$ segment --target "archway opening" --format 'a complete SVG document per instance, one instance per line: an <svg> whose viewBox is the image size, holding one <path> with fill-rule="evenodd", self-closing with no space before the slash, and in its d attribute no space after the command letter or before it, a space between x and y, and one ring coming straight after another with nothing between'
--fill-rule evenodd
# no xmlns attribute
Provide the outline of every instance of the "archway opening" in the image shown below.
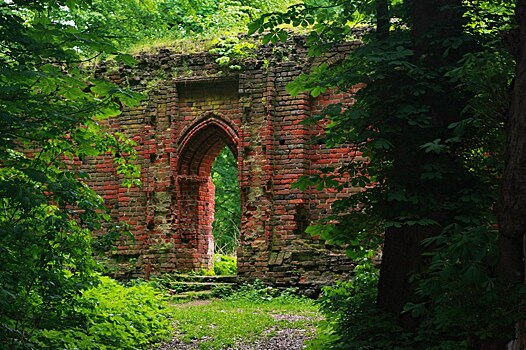
<svg viewBox="0 0 526 350"><path fill-rule="evenodd" d="M214 270L216 274L233 274L237 273L237 262L236 252L240 242L241 206L241 201L240 188L238 178L238 166L236 158L229 147L224 147L214 161L211 172L211 177L215 187L214 221L212 226L212 230L214 238Z"/></svg>
<svg viewBox="0 0 526 350"><path fill-rule="evenodd" d="M241 210L237 160L237 133L223 120L214 116L203 120L190 129L181 142L178 165L178 174L176 184L177 195L176 214L178 225L177 231L184 249L179 251L182 259L189 262L188 266L194 271L205 270L210 270L214 268L214 254L216 250L232 258L239 241L239 234ZM218 241L216 245L213 230L215 216L217 216L216 227ZM233 269L229 274L236 273L237 265L234 260ZM222 259L218 259L221 266ZM216 200L216 191L219 196ZM236 213L239 219L235 218Z"/></svg>

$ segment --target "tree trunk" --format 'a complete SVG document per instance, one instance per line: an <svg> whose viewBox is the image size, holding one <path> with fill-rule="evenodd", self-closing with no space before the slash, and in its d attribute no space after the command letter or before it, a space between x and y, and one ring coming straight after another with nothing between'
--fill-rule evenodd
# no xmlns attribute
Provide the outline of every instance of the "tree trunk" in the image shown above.
<svg viewBox="0 0 526 350"><path fill-rule="evenodd" d="M376 32L377 38L380 40L386 39L389 35L389 29L390 25L389 16L389 9L387 0L376 0L376 21L377 19Z"/></svg>
<svg viewBox="0 0 526 350"><path fill-rule="evenodd" d="M396 317L402 326L408 329L414 328L416 325L410 315L402 316L401 313L404 306L407 302L411 300L414 294L414 290L409 282L409 278L411 274L420 270L424 263L422 247L420 243L425 238L429 236L425 230L412 227L396 229L393 228L386 230L382 258L378 297L377 302L378 306Z"/></svg>
<svg viewBox="0 0 526 350"><path fill-rule="evenodd" d="M512 90L510 114L506 126L507 136L505 156L505 166L502 177L499 211L498 215L500 232L499 245L501 256L497 270L498 277L508 284L524 283L525 271L525 246L524 242L526 231L526 2L522 0L517 0L516 11L516 17L518 25L518 39L513 51L516 57L516 74ZM513 342L512 349L526 349L526 325L523 321L517 328L517 339Z"/></svg>
<svg viewBox="0 0 526 350"><path fill-rule="evenodd" d="M377 303L379 307L395 316L401 325L410 329L416 325L410 315L401 316L404 305L413 299L414 287L408 282L411 275L422 271L426 264L426 260L422 255L424 251L421 241L440 232L439 226L404 226L400 228L391 228L386 230L380 275ZM407 2L412 24L412 48L414 52L414 63L430 70L435 70L446 64L457 61L462 52L450 52L448 56L443 55L442 39L462 35L463 18L461 8L462 0L411 0ZM392 188L401 187L413 193L419 193L428 190L436 194L436 200L440 202L442 194L435 189L425 187L420 177L424 164L430 160L418 150L426 136L429 142L439 137L440 130L447 130L447 126L459 117L462 106L450 97L455 95L447 92L454 89L445 85L442 93L422 97L422 102L429 106L429 112L434 126L424 138L414 138L414 144L408 144L407 137L401 135L395 146L395 152L393 156L393 171L388 181L393 184ZM432 217L440 223L448 219L447 213L435 212ZM448 166L452 159L444 158ZM418 133L424 133L422 129L414 130ZM410 174L405 169L415 169ZM451 186L456 186L455 181L451 181ZM406 174L403 178L397 174Z"/></svg>

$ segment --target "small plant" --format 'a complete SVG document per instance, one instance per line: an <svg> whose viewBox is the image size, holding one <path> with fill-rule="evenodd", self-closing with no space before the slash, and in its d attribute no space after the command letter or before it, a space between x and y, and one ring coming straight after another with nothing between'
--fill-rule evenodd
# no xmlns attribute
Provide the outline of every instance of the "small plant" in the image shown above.
<svg viewBox="0 0 526 350"><path fill-rule="evenodd" d="M299 294L298 288L288 288L284 289L266 285L260 280L256 279L252 284L247 284L240 286L238 290L225 297L226 300L235 301L248 301L256 303L289 304L287 303L301 303L303 302L309 304L313 301Z"/></svg>
<svg viewBox="0 0 526 350"><path fill-rule="evenodd" d="M201 269L198 273L197 275L202 276L213 276L217 275L214 268L210 268L212 269Z"/></svg>
<svg viewBox="0 0 526 350"><path fill-rule="evenodd" d="M212 291L212 297L214 297L220 299L228 298L229 297L235 293L235 291L233 287L229 285L221 285L214 287Z"/></svg>
<svg viewBox="0 0 526 350"><path fill-rule="evenodd" d="M247 300L255 302L262 302L271 301L276 297L280 296L280 290L276 288L269 286L265 285L261 280L256 279L252 284L248 284L242 285L238 291L227 298L227 299L232 300Z"/></svg>
<svg viewBox="0 0 526 350"><path fill-rule="evenodd" d="M237 275L237 258L234 256L219 254L214 254L214 270L215 275Z"/></svg>
<svg viewBox="0 0 526 350"><path fill-rule="evenodd" d="M213 54L217 54L220 56L215 61L221 66L227 67L232 70L240 70L241 68L239 61L249 58L255 54L257 48L257 44L247 39L240 40L239 37L234 36L218 39L216 46L208 52Z"/></svg>

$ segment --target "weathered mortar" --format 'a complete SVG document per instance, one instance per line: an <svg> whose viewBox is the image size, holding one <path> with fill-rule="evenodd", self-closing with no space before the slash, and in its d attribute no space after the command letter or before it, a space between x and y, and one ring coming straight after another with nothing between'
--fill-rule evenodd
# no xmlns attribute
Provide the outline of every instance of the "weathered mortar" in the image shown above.
<svg viewBox="0 0 526 350"><path fill-rule="evenodd" d="M133 276L143 276L146 269L152 273L193 270L210 267L213 242L211 231L214 206L214 188L209 176L212 162L223 147L229 146L237 157L242 200L241 245L238 250L238 268L241 281L258 278L271 283L286 285L316 285L325 284L352 270L353 265L340 250L329 251L321 241L305 234L304 229L313 221L326 215L337 194L329 191L299 191L289 186L301 176L311 174L325 166L338 167L352 160L355 155L350 147L327 149L310 140L324 131L322 125L308 126L299 123L306 117L318 113L329 103L352 103L352 93L326 93L315 99L305 94L292 97L284 87L311 65L301 39L278 47L262 46L253 59L246 59L240 72L228 72L215 63L216 56L207 53L188 55L174 54L167 48L156 53L139 55L136 67L122 67L111 73L103 64L97 71L121 84L130 86L147 94L148 98L140 107L123 110L122 114L108 122L110 130L122 132L137 143L138 162L142 172L142 188L122 189L110 159L99 158L88 161L87 167L91 173L91 185L104 197L113 217L130 224L136 241L123 239L113 257L124 262L128 257L137 258L129 272ZM353 43L339 49L337 56L352 49ZM352 194L357 189L349 189L344 195Z"/></svg>

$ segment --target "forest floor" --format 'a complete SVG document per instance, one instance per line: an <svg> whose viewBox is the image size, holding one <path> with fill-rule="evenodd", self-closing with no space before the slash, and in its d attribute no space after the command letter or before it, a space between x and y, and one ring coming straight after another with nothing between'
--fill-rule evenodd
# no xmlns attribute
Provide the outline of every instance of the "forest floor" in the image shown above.
<svg viewBox="0 0 526 350"><path fill-rule="evenodd" d="M288 296L274 298L245 298L200 300L182 303L173 305L174 337L170 342L164 343L155 350L296 350L304 349L306 343L316 335L317 326L322 317L318 309L311 300Z"/></svg>

